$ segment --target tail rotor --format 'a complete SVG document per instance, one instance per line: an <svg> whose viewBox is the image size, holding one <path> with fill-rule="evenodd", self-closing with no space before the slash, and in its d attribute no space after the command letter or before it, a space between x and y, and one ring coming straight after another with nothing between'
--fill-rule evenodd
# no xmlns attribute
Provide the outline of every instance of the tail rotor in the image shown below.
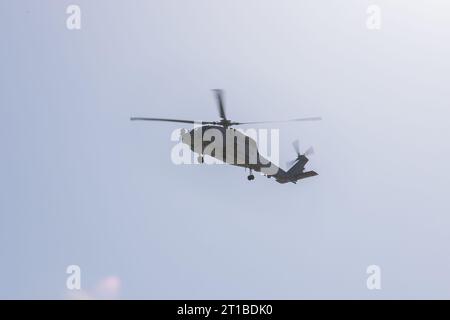
<svg viewBox="0 0 450 320"><path fill-rule="evenodd" d="M307 149L303 154L301 154L300 149L300 144L298 139L294 141L293 141L292 145L297 155L297 157L293 160L287 162L287 166L290 167L294 165L297 162L303 157L305 157L314 154L314 150L312 146Z"/></svg>

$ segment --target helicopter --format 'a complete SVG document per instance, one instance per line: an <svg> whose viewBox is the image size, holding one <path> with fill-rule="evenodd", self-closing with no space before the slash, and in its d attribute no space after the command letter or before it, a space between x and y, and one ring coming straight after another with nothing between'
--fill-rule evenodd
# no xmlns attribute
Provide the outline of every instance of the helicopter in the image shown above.
<svg viewBox="0 0 450 320"><path fill-rule="evenodd" d="M302 154L300 152L299 141L295 140L292 144L298 156L287 164L291 167L286 171L282 169L272 162L262 156L259 151L255 140L251 137L234 128L234 126L254 124L311 121L321 120L321 117L310 117L287 120L269 121L235 122L227 118L224 105L224 92L220 89L214 89L213 92L215 96L220 117L220 121L202 121L162 118L136 117L131 117L130 121L149 121L183 123L199 125L190 130L182 129L180 134L181 142L189 146L191 150L199 155L198 162L203 164L205 154L212 157L227 164L245 168L249 170L248 180L251 181L255 179L252 171L259 172L269 178L274 178L276 182L283 184L286 183L295 183L299 180L318 175L315 171L305 171L305 165L309 160L307 156L313 153L313 148L311 147ZM211 149L211 144L220 140L222 143ZM205 138L206 134L212 132L215 134L209 134L210 139Z"/></svg>

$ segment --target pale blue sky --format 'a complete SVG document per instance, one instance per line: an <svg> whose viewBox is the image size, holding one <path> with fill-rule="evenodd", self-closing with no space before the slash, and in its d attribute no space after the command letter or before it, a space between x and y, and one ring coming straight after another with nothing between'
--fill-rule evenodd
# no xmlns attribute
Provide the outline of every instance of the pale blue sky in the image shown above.
<svg viewBox="0 0 450 320"><path fill-rule="evenodd" d="M103 278L113 275L121 280L120 298L450 298L450 261L449 148L450 8L449 1L327 1L323 0L241 1L174 0L154 1L23 1L4 0L0 2L0 178L0 298L67 298L65 268L72 263L82 267L82 288L90 293ZM281 125L280 130L282 163L296 156L289 144L298 137L304 148L314 145L316 152L308 166L321 175L296 184L281 185L260 176L248 183L244 170L227 166L174 166L170 160L170 134L178 125L129 122L132 115L216 120L217 114L211 88L225 88L228 117L238 121L323 116L322 122ZM382 291L366 290L366 266L377 263L382 269ZM365 25L367 5L378 4L382 11L382 30L370 32ZM82 9L82 30L66 30L66 6L76 3Z"/></svg>

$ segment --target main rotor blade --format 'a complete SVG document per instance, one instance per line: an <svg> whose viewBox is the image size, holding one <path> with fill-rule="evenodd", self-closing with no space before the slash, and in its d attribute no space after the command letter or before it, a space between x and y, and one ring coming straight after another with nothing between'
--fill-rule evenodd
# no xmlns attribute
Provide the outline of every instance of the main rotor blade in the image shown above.
<svg viewBox="0 0 450 320"><path fill-rule="evenodd" d="M232 125L238 125L255 124L274 123L292 122L307 121L315 121L322 120L322 118L320 117L305 117L307 118L302 118L286 120L282 120L266 121L247 122L232 122Z"/></svg>
<svg viewBox="0 0 450 320"><path fill-rule="evenodd" d="M227 119L225 113L224 107L223 90L219 89L213 89L213 91L215 94L217 101L219 112L221 119Z"/></svg>
<svg viewBox="0 0 450 320"><path fill-rule="evenodd" d="M215 122L208 122L189 120L174 119L160 118L156 118L138 117L131 117L130 120L135 121L157 121L168 122L185 123L196 124L194 123L201 124L212 124Z"/></svg>

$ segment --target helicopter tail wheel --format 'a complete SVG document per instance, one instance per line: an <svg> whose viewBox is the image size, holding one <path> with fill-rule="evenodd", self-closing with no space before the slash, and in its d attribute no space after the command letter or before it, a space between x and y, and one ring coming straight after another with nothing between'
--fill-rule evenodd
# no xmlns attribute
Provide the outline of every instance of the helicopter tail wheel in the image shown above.
<svg viewBox="0 0 450 320"><path fill-rule="evenodd" d="M253 179L255 178L253 174L251 174L247 177L249 181L255 180Z"/></svg>
<svg viewBox="0 0 450 320"><path fill-rule="evenodd" d="M204 163L204 157L201 155L199 155L198 158L198 163L200 163L200 164Z"/></svg>

